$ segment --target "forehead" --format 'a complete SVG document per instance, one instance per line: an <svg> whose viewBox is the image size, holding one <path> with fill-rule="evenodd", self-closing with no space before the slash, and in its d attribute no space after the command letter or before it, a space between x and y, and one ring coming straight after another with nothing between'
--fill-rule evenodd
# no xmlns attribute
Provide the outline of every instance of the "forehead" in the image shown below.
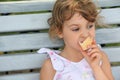
<svg viewBox="0 0 120 80"><path fill-rule="evenodd" d="M82 15L79 14L81 13L75 13L68 21L80 20L83 19Z"/></svg>
<svg viewBox="0 0 120 80"><path fill-rule="evenodd" d="M64 24L70 24L68 25L73 24L79 24L88 23L88 21L81 15L79 14L81 13L75 13L70 19L65 21Z"/></svg>

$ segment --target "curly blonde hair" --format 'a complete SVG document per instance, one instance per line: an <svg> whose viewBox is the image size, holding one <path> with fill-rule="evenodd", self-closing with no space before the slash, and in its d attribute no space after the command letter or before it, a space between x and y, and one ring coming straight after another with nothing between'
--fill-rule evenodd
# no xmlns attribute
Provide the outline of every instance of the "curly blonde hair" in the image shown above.
<svg viewBox="0 0 120 80"><path fill-rule="evenodd" d="M64 21L68 20L77 12L81 14L79 15L81 15L87 20L90 22L95 22L97 25L97 18L99 13L97 8L96 5L91 1L93 0L57 0L54 6L52 14L52 17L48 19L48 24L50 25L49 32L50 38L56 38L58 37L58 33L61 32L62 32L63 28L62 26L63 26Z"/></svg>

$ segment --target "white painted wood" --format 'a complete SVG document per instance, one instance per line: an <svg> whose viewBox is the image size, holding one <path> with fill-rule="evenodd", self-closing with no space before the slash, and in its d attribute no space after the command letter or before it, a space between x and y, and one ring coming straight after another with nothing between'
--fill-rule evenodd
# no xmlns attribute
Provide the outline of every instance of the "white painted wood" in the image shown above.
<svg viewBox="0 0 120 80"><path fill-rule="evenodd" d="M36 33L32 34L26 34L12 35L4 36L0 36L0 51L10 51L23 50L38 49L42 47L50 47L48 48L52 47L50 48L59 47L63 45L61 42L62 41L56 40L58 41L51 41L49 38L47 33Z"/></svg>
<svg viewBox="0 0 120 80"><path fill-rule="evenodd" d="M111 48L107 47L109 48L102 48L105 53L107 54L110 61L111 62L120 62L120 47L109 47Z"/></svg>
<svg viewBox="0 0 120 80"><path fill-rule="evenodd" d="M41 80L39 78L40 74L38 73L27 73L25 74L18 74L10 75L0 76L0 80Z"/></svg>
<svg viewBox="0 0 120 80"><path fill-rule="evenodd" d="M33 11L48 10L52 10L53 6L53 4L54 4L56 0L33 0L31 1L21 1L7 2L0 2L0 13L4 13L19 12L29 12ZM94 2L98 5L102 7L107 7L116 6L120 6L120 0L94 0Z"/></svg>
<svg viewBox="0 0 120 80"><path fill-rule="evenodd" d="M18 54L6 55L0 56L0 61L1 59L0 64L0 72L9 71L23 70L28 69L33 69L40 68L41 67L43 62L47 57L47 55L45 54L31 53L26 53L28 54L22 53L24 54Z"/></svg>
<svg viewBox="0 0 120 80"><path fill-rule="evenodd" d="M6 13L21 12L27 12L38 11L42 11L51 10L53 7L53 3L54 5L55 0L39 0L37 1L19 1L5 2L0 2L0 13Z"/></svg>
<svg viewBox="0 0 120 80"><path fill-rule="evenodd" d="M63 45L64 44L59 43L62 41L53 42L50 40L47 33L36 33L32 34L26 34L12 35L4 36L0 36L0 43L1 43L0 47L0 51L8 51L21 50L36 49L38 49L42 47L59 47ZM111 43L119 43L120 41L120 35L119 37L120 32L120 28L114 28L112 29L103 29L97 30L96 35L96 39L98 44ZM20 45L18 46L16 48L16 45ZM47 43L47 44L45 43L46 41ZM12 48L11 46L12 44Z"/></svg>
<svg viewBox="0 0 120 80"><path fill-rule="evenodd" d="M21 70L30 69L40 68L45 58L46 60L47 56L46 54L29 53L26 54L24 53L21 54L17 54L7 55L0 56L0 72L9 71ZM120 62L120 57L119 53L120 51L120 47L118 48L104 48L103 51L105 51L107 54L111 62ZM9 64L8 62L9 60Z"/></svg>
<svg viewBox="0 0 120 80"><path fill-rule="evenodd" d="M40 74L38 73L28 73L26 74L18 74L12 75L0 76L0 80L41 80L39 78ZM119 73L120 75L120 67L112 67L112 71L115 78L115 80L119 80L120 78Z"/></svg>
<svg viewBox="0 0 120 80"><path fill-rule="evenodd" d="M29 73L25 74L16 74L12 75L0 76L0 80L9 80L7 79L12 80L20 80L18 79L23 80L34 80L32 79L37 80L39 80L39 73ZM29 60L29 62L27 61L26 61L27 59L26 58L28 58L30 61L31 59L32 63L32 65L30 65L27 66L31 66L36 64L36 61L34 59L36 59L37 57L37 65L38 65L37 68L39 67L38 63L41 61L39 59L38 61L38 57L44 58L38 55L36 56L34 55L36 54L32 55L31 56L33 56L32 59L32 61L31 58L30 56L30 55L28 55L26 55L30 57L29 58L27 57L26 56L25 57L26 60L24 61L24 64L22 61L23 67L25 69L26 69L24 65L26 63L27 64L26 62L30 63L31 64ZM112 67L112 71L115 78L115 80L119 80L120 78L119 73L120 75L120 67L114 67L116 66ZM22 63L18 63L20 62L18 61L19 62L15 61L16 59L14 57L18 58L19 57L19 59L23 57L24 55L20 56L22 55L19 56L19 55L16 56L16 54L13 58L12 61L9 61L13 63L14 62L18 62L16 63L14 63L14 65L13 64L9 65L7 62L6 65L7 63L10 67L11 65L11 68L14 66L17 66L13 68L17 68L16 67L18 68L18 66L22 67L22 65L18 65ZM6 59L7 59L5 62L11 58L7 58L10 57L10 56L7 57L6 55ZM9 69L5 66L3 66L7 68L5 69ZM13 61L14 58L15 60ZM34 56L34 58L33 60L33 58ZM1 61L1 57L0 59Z"/></svg>
<svg viewBox="0 0 120 80"><path fill-rule="evenodd" d="M47 24L47 20L51 15L51 13L43 13L41 14L34 14L20 15L4 16L0 16L0 22L1 26L0 24L1 27L0 32L5 32L20 31L24 31L33 30L48 29L49 27L48 22ZM119 24L120 22L120 14L119 16L120 12L120 8L115 8L113 9L103 9L101 13L101 15L105 17L104 19L103 19L105 23L110 24Z"/></svg>
<svg viewBox="0 0 120 80"><path fill-rule="evenodd" d="M120 22L120 14L119 16L120 12L120 8L113 8L109 9L102 9L101 15L103 15L104 19L103 19L105 23L110 24L119 24Z"/></svg>
<svg viewBox="0 0 120 80"><path fill-rule="evenodd" d="M96 39L98 44L111 43L119 43L120 41L120 34L119 36L120 32L120 27L116 28L104 28L96 30Z"/></svg>
<svg viewBox="0 0 120 80"><path fill-rule="evenodd" d="M112 69L113 75L115 79L113 80L120 80L120 66L115 66L117 67L112 67Z"/></svg>
<svg viewBox="0 0 120 80"><path fill-rule="evenodd" d="M94 0L94 2L98 5L102 7L109 7L116 6L120 6L120 0Z"/></svg>
<svg viewBox="0 0 120 80"><path fill-rule="evenodd" d="M5 16L0 16L0 22L1 26L0 24L1 27L0 32L5 32L20 31L34 30L47 29L48 29L48 25L47 20L51 15L50 13L45 13L43 14L34 14L20 15Z"/></svg>

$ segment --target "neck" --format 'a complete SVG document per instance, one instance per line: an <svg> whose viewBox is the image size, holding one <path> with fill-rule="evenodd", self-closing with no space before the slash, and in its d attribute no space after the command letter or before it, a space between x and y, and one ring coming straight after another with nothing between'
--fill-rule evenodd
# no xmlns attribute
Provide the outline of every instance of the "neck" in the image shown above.
<svg viewBox="0 0 120 80"><path fill-rule="evenodd" d="M60 55L73 62L78 62L83 59L83 56L80 51L75 50L66 48L64 48Z"/></svg>

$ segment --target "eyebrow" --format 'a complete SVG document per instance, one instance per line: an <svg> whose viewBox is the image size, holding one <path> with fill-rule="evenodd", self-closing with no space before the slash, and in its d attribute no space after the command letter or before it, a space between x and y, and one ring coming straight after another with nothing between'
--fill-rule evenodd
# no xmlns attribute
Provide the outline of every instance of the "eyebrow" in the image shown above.
<svg viewBox="0 0 120 80"><path fill-rule="evenodd" d="M68 24L68 27L77 26L81 26L81 24L73 23L72 24ZM92 22L87 22L86 26L87 26Z"/></svg>
<svg viewBox="0 0 120 80"><path fill-rule="evenodd" d="M76 26L80 26L80 24L72 24L68 25L68 27Z"/></svg>

